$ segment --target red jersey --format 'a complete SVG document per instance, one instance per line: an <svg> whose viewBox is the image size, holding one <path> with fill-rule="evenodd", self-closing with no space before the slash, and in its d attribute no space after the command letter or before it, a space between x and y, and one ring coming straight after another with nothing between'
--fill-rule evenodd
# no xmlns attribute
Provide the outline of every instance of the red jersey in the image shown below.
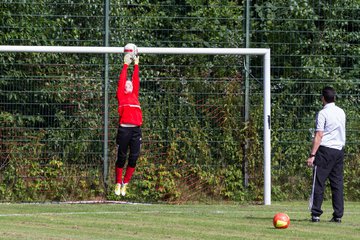
<svg viewBox="0 0 360 240"><path fill-rule="evenodd" d="M139 94L140 83L139 74L139 66L134 64L134 70L132 78L133 90L131 93L125 93L125 86L127 78L127 73L128 65L125 63L120 74L118 82L117 93L118 104L119 122L121 124L130 124L138 126L142 126L142 111L140 105L139 98L138 100Z"/></svg>

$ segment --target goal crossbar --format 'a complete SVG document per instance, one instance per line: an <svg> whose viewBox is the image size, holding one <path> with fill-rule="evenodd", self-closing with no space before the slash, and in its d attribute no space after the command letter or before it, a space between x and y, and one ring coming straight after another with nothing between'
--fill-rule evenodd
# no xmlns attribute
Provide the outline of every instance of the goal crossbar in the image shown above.
<svg viewBox="0 0 360 240"><path fill-rule="evenodd" d="M271 101L270 94L271 96L270 81L270 49L266 48L187 48L145 47L138 47L138 52L144 54L178 54L189 55L193 54L216 55L254 55L263 56L263 83L264 89L263 128L264 137L263 141L264 159L264 205L271 205L271 140L270 136L271 126ZM124 47L89 47L67 46L30 46L8 45L0 45L0 52L29 52L52 53L95 53L99 54L116 53L124 53Z"/></svg>
<svg viewBox="0 0 360 240"><path fill-rule="evenodd" d="M220 54L224 55L228 54L235 55L264 55L268 54L270 50L265 48L167 48L161 47L157 48L153 47L138 47L139 53L150 54L187 54L185 55L194 54ZM54 53L96 53L100 54L109 53L124 53L124 47L89 47L67 46L34 46L4 45L0 45L0 52L31 52Z"/></svg>

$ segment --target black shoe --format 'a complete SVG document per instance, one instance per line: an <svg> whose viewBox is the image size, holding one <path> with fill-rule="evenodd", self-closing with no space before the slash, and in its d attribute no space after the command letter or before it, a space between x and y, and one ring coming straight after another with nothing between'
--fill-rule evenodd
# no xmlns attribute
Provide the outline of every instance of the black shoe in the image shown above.
<svg viewBox="0 0 360 240"><path fill-rule="evenodd" d="M312 222L320 222L320 217L318 216L312 216L311 219Z"/></svg>
<svg viewBox="0 0 360 240"><path fill-rule="evenodd" d="M333 217L330 221L330 222L341 223L341 218L339 218Z"/></svg>

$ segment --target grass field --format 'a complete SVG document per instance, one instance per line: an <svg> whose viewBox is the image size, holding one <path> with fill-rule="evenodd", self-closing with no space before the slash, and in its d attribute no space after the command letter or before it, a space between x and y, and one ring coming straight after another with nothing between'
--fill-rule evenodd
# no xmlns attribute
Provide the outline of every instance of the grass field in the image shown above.
<svg viewBox="0 0 360 240"><path fill-rule="evenodd" d="M128 239L158 239L222 239L333 239L360 239L360 203L352 202L347 202L342 224L327 222L331 217L332 211L331 202L324 202L323 213L320 223L310 223L306 202L273 202L271 206L257 205L247 205L227 204L205 205L126 204L0 204L0 239ZM275 229L272 225L272 218L276 212L285 212L291 217L290 227L286 229Z"/></svg>

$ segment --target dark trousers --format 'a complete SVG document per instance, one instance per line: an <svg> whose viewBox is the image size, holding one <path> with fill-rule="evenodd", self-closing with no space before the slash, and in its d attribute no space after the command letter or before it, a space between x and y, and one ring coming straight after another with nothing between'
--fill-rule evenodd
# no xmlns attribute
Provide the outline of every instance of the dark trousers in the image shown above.
<svg viewBox="0 0 360 240"><path fill-rule="evenodd" d="M340 218L343 216L344 210L343 182L343 172L344 150L339 150L326 147L320 146L316 154L314 164L317 167L314 167L313 176L314 181L313 184L313 199L312 205L311 212L313 216L320 216L323 212L321 209L325 187L326 181L328 178L330 182L332 197L333 213L333 217Z"/></svg>
<svg viewBox="0 0 360 240"><path fill-rule="evenodd" d="M137 160L140 154L141 143L142 139L142 132L140 127L121 127L121 125L118 129L117 137L116 138L116 142L118 146L118 151L117 156L116 167L121 168L123 168L125 164L127 156L129 150L128 165L129 167L135 168Z"/></svg>

